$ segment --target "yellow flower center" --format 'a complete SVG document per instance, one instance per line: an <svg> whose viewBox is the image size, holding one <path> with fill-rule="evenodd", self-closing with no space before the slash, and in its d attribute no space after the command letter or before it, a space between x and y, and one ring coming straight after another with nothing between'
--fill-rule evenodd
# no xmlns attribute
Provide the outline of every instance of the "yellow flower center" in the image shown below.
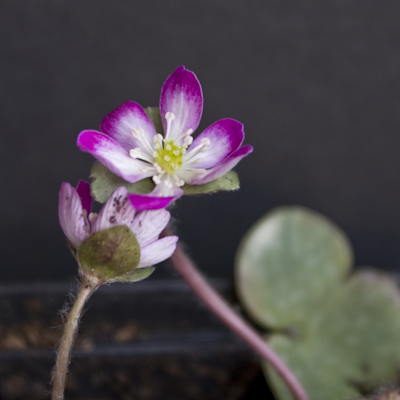
<svg viewBox="0 0 400 400"><path fill-rule="evenodd" d="M163 170L169 174L173 174L181 168L182 164L182 158L186 151L187 146L180 146L175 143L173 139L164 139L164 146L162 146L160 142L156 142L155 146L157 155L154 153L155 161Z"/></svg>

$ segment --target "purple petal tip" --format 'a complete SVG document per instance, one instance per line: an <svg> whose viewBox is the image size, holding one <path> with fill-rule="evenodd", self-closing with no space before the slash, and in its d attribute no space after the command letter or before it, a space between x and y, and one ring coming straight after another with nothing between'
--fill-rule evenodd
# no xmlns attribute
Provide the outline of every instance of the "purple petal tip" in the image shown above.
<svg viewBox="0 0 400 400"><path fill-rule="evenodd" d="M134 194L129 194L128 196L132 204L136 211L147 210L154 210L164 208L168 206L174 199L174 197L160 197L144 195Z"/></svg>

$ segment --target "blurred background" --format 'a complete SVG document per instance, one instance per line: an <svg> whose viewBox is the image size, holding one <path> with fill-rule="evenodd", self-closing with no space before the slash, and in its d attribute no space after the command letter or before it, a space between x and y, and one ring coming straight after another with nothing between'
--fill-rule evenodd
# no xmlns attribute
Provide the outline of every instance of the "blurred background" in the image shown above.
<svg viewBox="0 0 400 400"><path fill-rule="evenodd" d="M393 0L372 1L368 0L296 0L173 0L169 1L45 0L3 0L0 4L0 163L1 205L0 213L1 282L49 282L73 280L76 275L76 263L66 247L57 214L58 193L62 180L75 185L79 179L87 179L94 160L90 155L80 152L75 145L78 133L84 129L97 129L103 117L129 98L145 106L157 106L161 87L166 78L181 64L194 71L202 84L205 102L199 133L218 119L232 117L245 124L246 144L253 144L255 151L236 167L241 181L241 191L180 199L172 210L176 230L201 270L211 277L232 278L234 254L241 237L252 224L266 212L279 205L300 204L326 215L347 233L354 248L356 265L370 265L397 272L400 267L400 135L400 2ZM160 278L174 275L170 266L159 267L154 276Z"/></svg>

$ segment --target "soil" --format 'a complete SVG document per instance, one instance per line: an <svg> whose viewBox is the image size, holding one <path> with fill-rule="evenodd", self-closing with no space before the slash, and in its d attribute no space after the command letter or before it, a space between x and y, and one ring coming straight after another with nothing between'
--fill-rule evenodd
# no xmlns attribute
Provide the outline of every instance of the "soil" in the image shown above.
<svg viewBox="0 0 400 400"><path fill-rule="evenodd" d="M80 329L73 352L65 393L65 400L89 400L122 399L152 400L209 399L234 400L238 399L267 400L272 398L263 376L256 356L233 334L204 308L182 282L174 280L156 281L149 280L133 285L117 284L99 289L89 301L82 319ZM32 400L49 398L51 372L55 358L55 349L62 332L63 321L71 302L67 295L73 285L50 285L0 287L0 400ZM222 281L214 281L215 285L232 301L229 285Z"/></svg>

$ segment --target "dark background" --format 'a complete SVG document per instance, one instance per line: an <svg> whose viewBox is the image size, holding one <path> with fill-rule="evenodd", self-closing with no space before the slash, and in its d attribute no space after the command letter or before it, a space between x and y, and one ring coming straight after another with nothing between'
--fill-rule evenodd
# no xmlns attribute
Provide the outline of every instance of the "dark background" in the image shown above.
<svg viewBox="0 0 400 400"><path fill-rule="evenodd" d="M210 277L231 277L234 254L240 239L253 222L273 207L285 204L301 204L325 214L346 231L354 247L356 265L367 264L390 270L399 270L400 214L399 172L400 168L400 2L393 0L372 1L366 0L273 0L269 1L207 0L142 1L72 0L1 0L0 5L0 176L1 190L0 241L1 257L0 282L72 280L76 273L76 265L66 246L57 215L58 190L63 180L75 185L79 179L87 179L93 160L91 156L80 152L75 145L77 134L84 129L96 129L104 116L129 98L145 106L157 106L161 87L166 78L181 64L194 71L202 84L205 101L203 116L198 133L218 119L230 117L245 123L246 143L254 145L254 152L236 167L241 180L240 192L182 198L174 208L175 226L193 258ZM163 277L170 266L158 268L155 277Z"/></svg>

